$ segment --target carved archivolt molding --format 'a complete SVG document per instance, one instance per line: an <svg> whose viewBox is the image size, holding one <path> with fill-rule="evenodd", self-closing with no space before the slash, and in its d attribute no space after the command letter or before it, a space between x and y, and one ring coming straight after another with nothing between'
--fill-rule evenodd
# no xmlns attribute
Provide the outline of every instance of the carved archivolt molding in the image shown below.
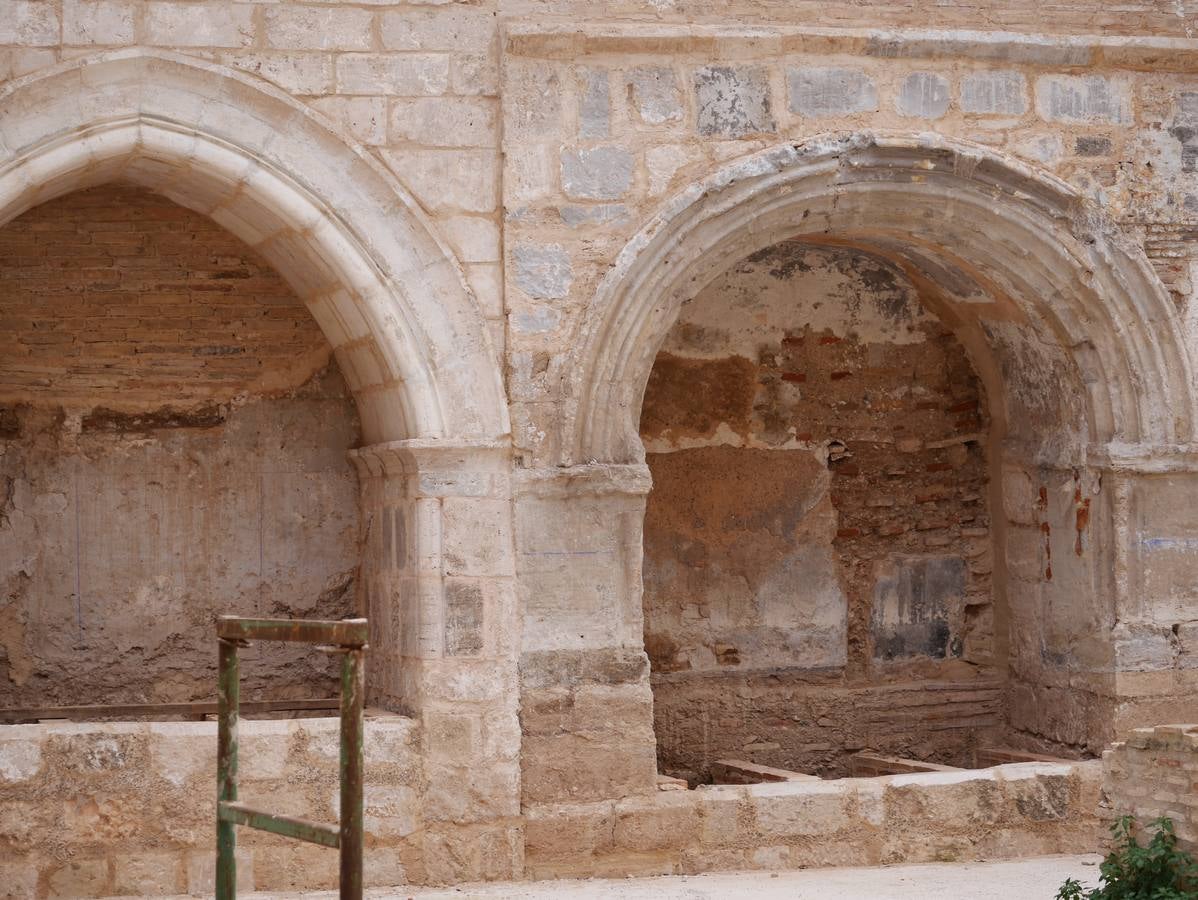
<svg viewBox="0 0 1198 900"><path fill-rule="evenodd" d="M1140 248L1125 237L1097 206L1063 181L994 150L930 134L896 135L866 134L828 136L776 147L739 159L673 197L625 246L597 290L579 334L570 370L562 446L566 463L634 462L644 458L637 432L642 394L657 353L683 302L736 261L779 240L795 239L828 246L851 246L883 257L904 271L950 325L977 338L970 348L1013 445L1022 445L1046 463L1138 455L1137 447L1180 456L1194 453L1195 369L1175 309Z"/></svg>

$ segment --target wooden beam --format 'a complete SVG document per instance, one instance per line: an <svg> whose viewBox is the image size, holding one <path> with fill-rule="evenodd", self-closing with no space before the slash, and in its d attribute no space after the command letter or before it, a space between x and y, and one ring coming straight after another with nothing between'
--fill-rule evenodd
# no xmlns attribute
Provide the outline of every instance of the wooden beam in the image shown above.
<svg viewBox="0 0 1198 900"><path fill-rule="evenodd" d="M712 763L711 771L714 783L726 785L810 781L822 780L817 776L758 764L742 760L724 759Z"/></svg>
<svg viewBox="0 0 1198 900"><path fill-rule="evenodd" d="M983 768L1006 764L1034 762L1055 763L1073 763L1077 761L1052 756L996 747L984 747L976 750L975 761L978 768Z"/></svg>
<svg viewBox="0 0 1198 900"><path fill-rule="evenodd" d="M956 767L910 759L882 755L864 751L851 756L851 772L853 777L869 777L886 775L962 771L961 767Z"/></svg>

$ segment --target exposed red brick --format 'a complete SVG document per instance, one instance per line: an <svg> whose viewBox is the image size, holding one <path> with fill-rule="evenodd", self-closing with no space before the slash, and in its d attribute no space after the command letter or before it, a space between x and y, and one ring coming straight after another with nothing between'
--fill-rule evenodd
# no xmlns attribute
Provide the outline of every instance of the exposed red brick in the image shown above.
<svg viewBox="0 0 1198 900"><path fill-rule="evenodd" d="M209 219L143 189L111 185L68 195L30 210L0 230L0 256L17 260L20 266L8 270L0 312L0 400L146 410L161 406L166 396L174 407L201 406L230 399L246 390L296 388L326 363L330 350L318 326L286 282L247 245Z"/></svg>

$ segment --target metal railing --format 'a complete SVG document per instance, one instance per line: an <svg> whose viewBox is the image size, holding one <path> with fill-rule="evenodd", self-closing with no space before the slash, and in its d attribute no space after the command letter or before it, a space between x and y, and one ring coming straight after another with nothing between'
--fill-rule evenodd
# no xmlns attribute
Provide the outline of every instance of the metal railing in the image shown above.
<svg viewBox="0 0 1198 900"><path fill-rule="evenodd" d="M340 850L340 897L344 900L361 900L363 888L363 742L364 658L367 647L368 624L366 618L335 621L238 618L225 616L218 619L217 634L219 643L216 900L233 900L236 896L235 826L242 825ZM239 675L238 648L253 640L280 641L317 644L329 652L342 654L340 724L340 822L335 826L272 813L238 802L238 761Z"/></svg>

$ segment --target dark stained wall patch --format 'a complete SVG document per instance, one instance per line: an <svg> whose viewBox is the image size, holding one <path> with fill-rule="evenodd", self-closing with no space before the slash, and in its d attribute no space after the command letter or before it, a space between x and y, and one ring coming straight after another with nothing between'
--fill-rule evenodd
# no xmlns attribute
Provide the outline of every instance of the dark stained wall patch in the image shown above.
<svg viewBox="0 0 1198 900"><path fill-rule="evenodd" d="M966 562L960 556L896 559L881 568L875 585L872 625L875 658L885 660L922 656L944 658L949 655L950 621L959 611L964 599L966 580Z"/></svg>

